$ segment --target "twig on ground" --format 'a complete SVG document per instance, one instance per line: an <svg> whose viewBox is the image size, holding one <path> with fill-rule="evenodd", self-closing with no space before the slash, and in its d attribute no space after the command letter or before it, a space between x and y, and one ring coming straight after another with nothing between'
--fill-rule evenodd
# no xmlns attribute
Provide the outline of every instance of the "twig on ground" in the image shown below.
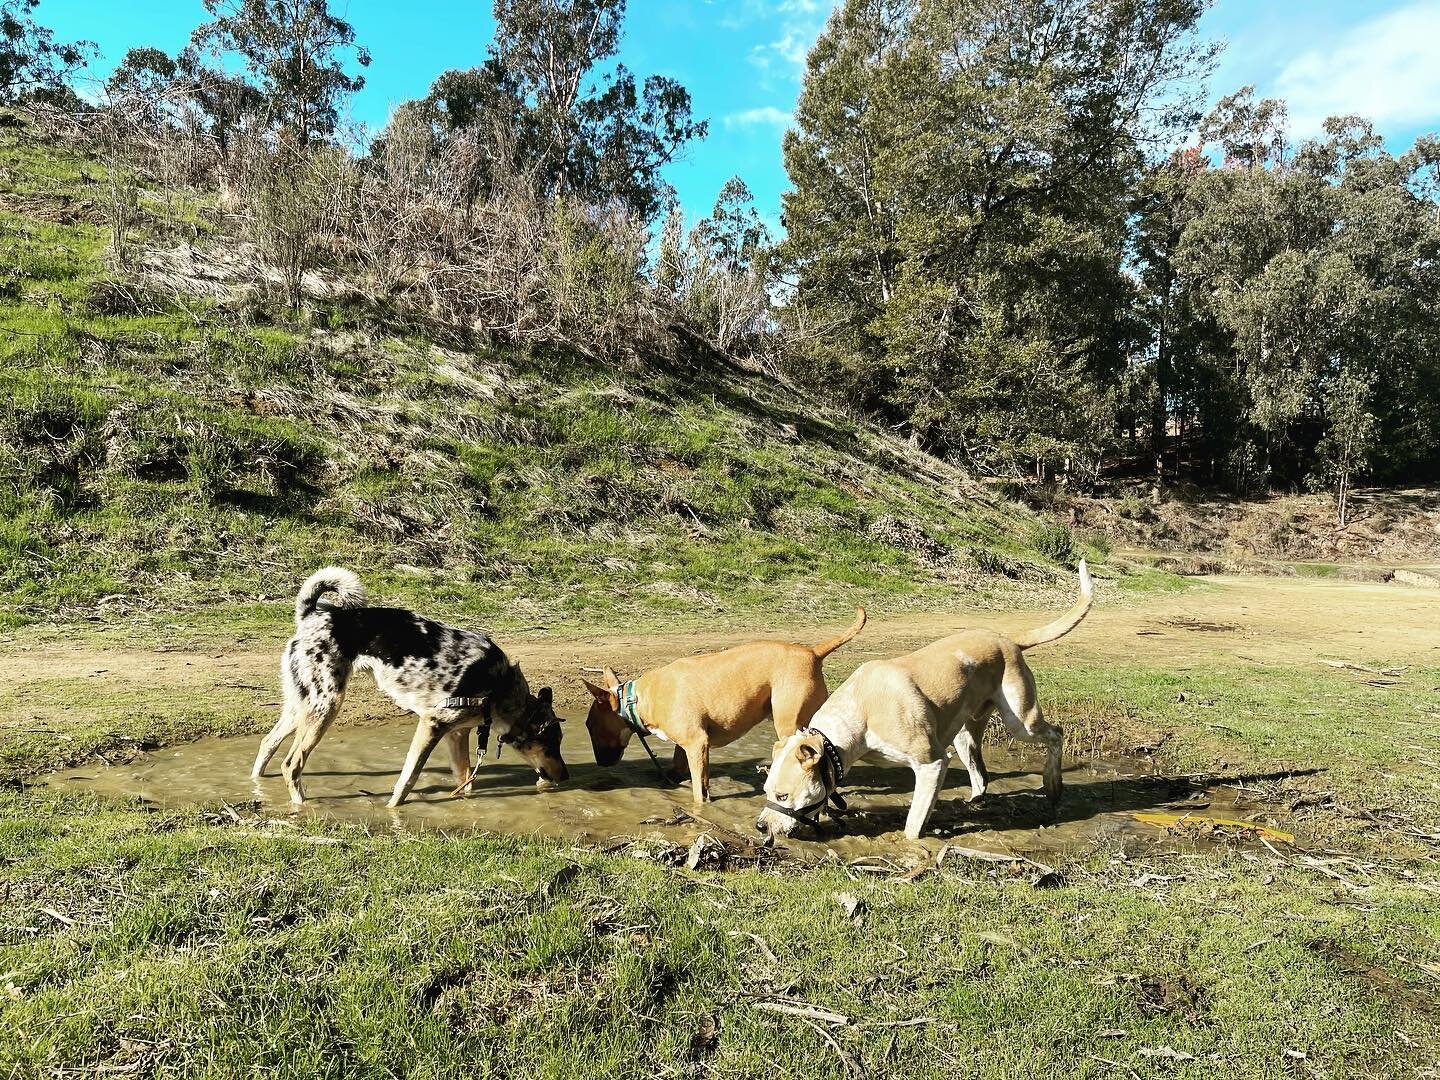
<svg viewBox="0 0 1440 1080"><path fill-rule="evenodd" d="M786 1014L808 1019L819 1020L838 1026L845 1026L851 1023L849 1016L803 1002L794 1003L783 1001L758 1000L751 1003L753 1007L765 1011Z"/></svg>

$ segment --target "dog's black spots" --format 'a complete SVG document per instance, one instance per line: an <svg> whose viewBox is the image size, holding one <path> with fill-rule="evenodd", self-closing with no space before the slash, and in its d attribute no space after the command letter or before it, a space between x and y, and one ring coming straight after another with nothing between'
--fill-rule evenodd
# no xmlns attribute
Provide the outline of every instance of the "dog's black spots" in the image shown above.
<svg viewBox="0 0 1440 1080"><path fill-rule="evenodd" d="M331 613L330 636L345 657L351 661L363 655L390 667L402 668L412 661L434 667L444 663L455 666L477 653L494 647L487 635L453 628L404 609L375 607L336 609Z"/></svg>
<svg viewBox="0 0 1440 1080"><path fill-rule="evenodd" d="M454 685L454 697L478 697L491 692L502 684L510 666L503 653L487 639L484 653L477 659L462 668Z"/></svg>

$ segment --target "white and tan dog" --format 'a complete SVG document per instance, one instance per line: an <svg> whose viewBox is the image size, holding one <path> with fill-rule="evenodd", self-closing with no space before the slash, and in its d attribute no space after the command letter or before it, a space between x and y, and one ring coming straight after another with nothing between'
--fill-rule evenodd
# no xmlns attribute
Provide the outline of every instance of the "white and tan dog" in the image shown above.
<svg viewBox="0 0 1440 1080"><path fill-rule="evenodd" d="M1093 583L1084 560L1079 563L1079 600L1064 617L1012 640L987 630L963 630L908 655L862 664L815 713L808 727L777 743L765 786L766 804L755 827L773 835L789 835L800 822L815 825L814 816L832 799L845 773L858 759L870 757L911 766L917 783L905 827L906 838L917 839L934 807L948 768L947 748L952 745L970 773L973 800L983 794L987 781L979 744L990 714L997 711L1014 737L1047 745L1043 790L1057 809L1061 791L1062 729L1046 722L1038 703L1033 675L1022 652L1062 637L1080 623L1092 605Z"/></svg>

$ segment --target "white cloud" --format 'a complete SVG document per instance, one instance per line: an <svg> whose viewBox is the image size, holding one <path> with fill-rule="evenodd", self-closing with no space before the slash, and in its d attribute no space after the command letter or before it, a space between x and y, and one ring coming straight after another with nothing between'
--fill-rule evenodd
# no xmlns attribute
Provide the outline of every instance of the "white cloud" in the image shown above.
<svg viewBox="0 0 1440 1080"><path fill-rule="evenodd" d="M777 76L784 81L798 85L803 76L809 51L838 0L784 0L772 5L746 0L745 8L751 13L751 17L763 19L767 26L766 35L770 39L754 46L749 53L749 62L762 72L762 82L772 86L771 75Z"/></svg>
<svg viewBox="0 0 1440 1080"><path fill-rule="evenodd" d="M773 106L763 106L730 114L724 117L725 127L742 127L773 126L786 129L792 122L791 114Z"/></svg>
<svg viewBox="0 0 1440 1080"><path fill-rule="evenodd" d="M1433 123L1440 119L1440 0L1420 0L1354 26L1328 48L1311 50L1289 63L1277 77L1275 91L1289 106L1292 135L1301 138L1321 134L1323 121L1327 116L1357 114L1373 121L1383 135L1389 129Z"/></svg>

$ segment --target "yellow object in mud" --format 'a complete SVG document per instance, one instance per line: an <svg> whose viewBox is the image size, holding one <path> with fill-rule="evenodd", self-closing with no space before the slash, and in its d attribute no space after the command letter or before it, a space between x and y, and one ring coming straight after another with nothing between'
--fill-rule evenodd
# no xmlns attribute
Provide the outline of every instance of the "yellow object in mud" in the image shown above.
<svg viewBox="0 0 1440 1080"><path fill-rule="evenodd" d="M1164 829L1172 829L1188 825L1200 826L1215 829L1230 829L1253 832L1272 840L1293 844L1295 835L1248 821L1203 815L1156 812L1136 812L1131 815L1135 820Z"/></svg>

